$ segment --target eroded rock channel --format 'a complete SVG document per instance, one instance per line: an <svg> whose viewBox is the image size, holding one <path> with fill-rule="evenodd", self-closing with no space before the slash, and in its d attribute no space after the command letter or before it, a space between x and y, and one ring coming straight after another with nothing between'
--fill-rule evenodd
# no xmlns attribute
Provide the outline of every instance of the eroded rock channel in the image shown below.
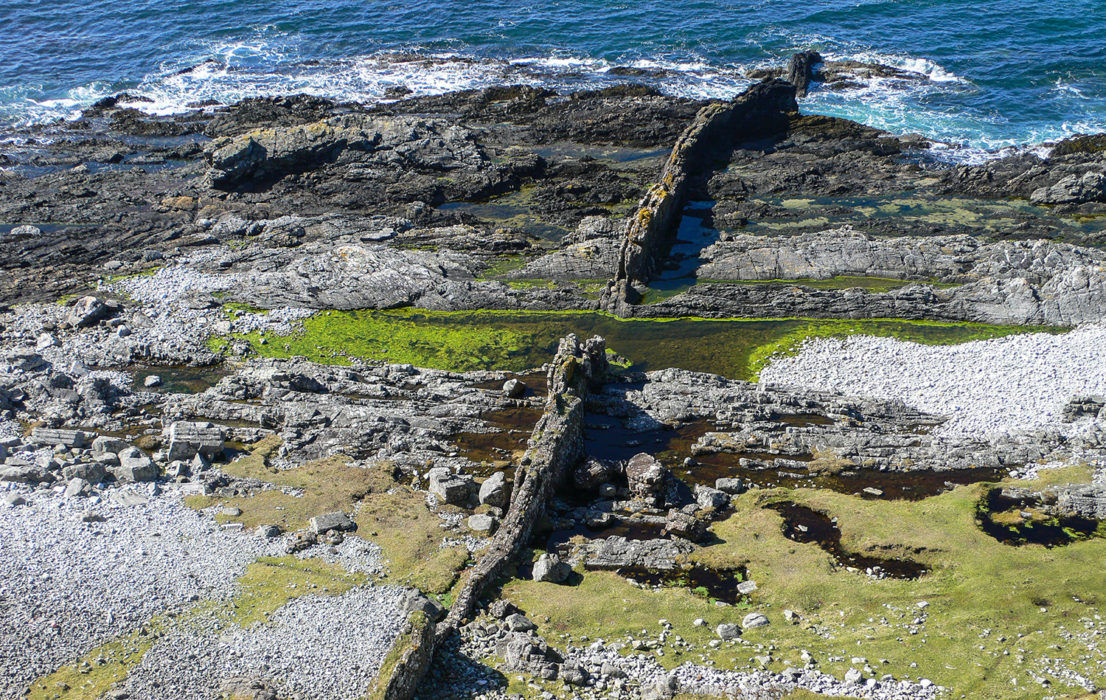
<svg viewBox="0 0 1106 700"><path fill-rule="evenodd" d="M731 102L693 102L630 85L566 95L514 85L366 106L303 96L253 100L156 117L105 100L74 121L33 128L5 142L0 201L0 609L0 697L335 697L658 697L809 692L876 697L1073 695L1106 687L1106 651L1100 647L1106 426L1106 194L1094 186L1106 168L1097 140L1074 137L1046 157L1022 154L959 167L941 161L930 143L800 111L795 86L773 73ZM855 67L796 58L787 74L805 90Z"/></svg>

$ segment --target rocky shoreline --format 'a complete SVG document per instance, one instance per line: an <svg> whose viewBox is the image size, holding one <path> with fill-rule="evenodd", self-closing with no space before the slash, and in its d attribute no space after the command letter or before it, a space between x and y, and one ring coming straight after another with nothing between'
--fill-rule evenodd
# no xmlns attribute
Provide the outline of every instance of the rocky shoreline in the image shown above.
<svg viewBox="0 0 1106 700"><path fill-rule="evenodd" d="M76 121L31 128L6 141L0 185L0 387L0 654L0 697L481 697L784 696L796 687L835 697L924 698L1015 690L1018 697L1106 688L1106 660L1085 602L1089 560L1101 553L1106 439L1103 315L1106 304L1106 163L1098 140L1078 137L1056 144L1049 159L1023 154L969 166L942 164L922 138L893 136L843 120L798 113L795 91L887 66L836 65L802 55L730 103L695 102L628 85L566 95L513 85L364 107L305 96L259 99L158 118L105 99ZM634 335L556 341L544 359L515 367L548 340L547 320L567 313L635 326ZM702 347L665 331L683 324L761 319L728 332L734 347ZM1000 620L977 575L1016 591L1017 611ZM691 371L693 356L732 353L730 377ZM979 671L949 672L941 654L970 655ZM1051 593L1037 575L1055 565L1064 577ZM825 532L787 518L805 508ZM1090 636L1076 638L1064 620L1080 620Z"/></svg>

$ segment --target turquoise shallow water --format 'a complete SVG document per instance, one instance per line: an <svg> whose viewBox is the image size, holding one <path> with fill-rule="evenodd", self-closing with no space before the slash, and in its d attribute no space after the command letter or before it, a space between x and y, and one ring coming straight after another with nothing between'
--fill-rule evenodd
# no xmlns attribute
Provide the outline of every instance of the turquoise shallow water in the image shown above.
<svg viewBox="0 0 1106 700"><path fill-rule="evenodd" d="M602 2L597 0L386 2L363 0L161 0L6 0L0 10L0 121L15 123L69 116L101 96L125 90L151 99L140 107L161 112L180 110L199 99L230 101L245 96L302 92L369 101L381 98L389 87L404 86L421 94L507 81L544 84L563 89L628 80L648 82L671 94L729 97L747 84L746 69L783 60L796 49L815 48L829 57L881 61L927 74L932 79L921 86L874 80L842 93L816 92L805 101L805 110L845 116L897 132L917 132L951 143L950 158L977 158L981 149L1033 145L1071 133L1106 131L1106 3L1096 0L1043 3L1014 0L799 1ZM619 75L626 66L647 71L645 75Z"/></svg>

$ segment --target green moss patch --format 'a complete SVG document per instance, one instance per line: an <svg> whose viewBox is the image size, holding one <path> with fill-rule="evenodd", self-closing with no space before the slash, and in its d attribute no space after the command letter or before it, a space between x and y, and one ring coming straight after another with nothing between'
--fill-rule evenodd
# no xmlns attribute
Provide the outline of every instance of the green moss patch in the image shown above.
<svg viewBox="0 0 1106 700"><path fill-rule="evenodd" d="M878 676L888 672L896 678L928 678L960 695L976 698L1082 697L1086 692L1048 670L1058 665L1080 674L1100 687L1106 683L1106 651L1099 642L1106 626L1098 617L1106 589L1100 563L1106 555L1106 539L1086 539L1063 547L1005 546L984 533L976 519L976 504L990 486L978 483L919 501L868 500L823 490L754 491L737 498L733 516L712 526L717 542L693 554L693 561L714 568L744 566L759 588L750 597L752 609L769 616L770 626L744 631L742 642L710 648L714 627L721 622L740 622L748 610L710 605L685 590L642 590L607 572L585 572L578 587L511 581L503 589L554 640L560 635L576 644L584 634L593 639L657 639L660 617L668 620L677 634L697 648L689 652L669 643L645 651L667 666L689 660L738 669L759 669L755 656L771 656L767 668L781 672L787 663L802 667L801 652L807 649L822 670L841 678L854 657L864 657ZM906 557L925 563L931 571L915 580L877 579L841 567L815 543L797 543L783 536L781 514L764 507L781 499L797 502L836 518L846 549L884 557ZM782 614L787 609L800 613L799 624L787 624ZM1052 685L1043 688L1034 677L1047 678ZM698 628L691 623L701 616L708 624Z"/></svg>
<svg viewBox="0 0 1106 700"><path fill-rule="evenodd" d="M276 525L286 532L306 528L311 517L334 511L352 512L358 502L370 493L385 490L393 485L390 466L386 464L364 467L350 466L346 457L340 455L308 463L294 469L280 470L268 467L266 460L277 441L270 439L264 441L249 454L226 466L223 471L238 477L257 479L296 491L288 492L278 489L264 490L248 496L225 497L210 495L192 495L184 500L190 507L201 509L217 505L237 509L238 515L230 515L225 510L214 515L221 522L241 523L247 529L263 525Z"/></svg>
<svg viewBox="0 0 1106 700"><path fill-rule="evenodd" d="M449 533L442 528L442 520L427 507L424 495L405 487L396 487L389 492L372 494L362 502L356 517L359 535L368 539L380 546L389 566L386 580L397 584L413 586L427 593L441 595L449 593L469 558L469 551L463 546L442 546Z"/></svg>
<svg viewBox="0 0 1106 700"><path fill-rule="evenodd" d="M739 319L623 319L603 313L568 312L478 311L448 312L401 309L376 311L322 312L303 320L301 330L288 336L262 336L257 332L242 336L261 355L271 357L301 356L316 362L343 364L356 360L379 360L454 371L491 370L523 371L550 361L560 338L571 332L583 337L603 335L612 349L632 360L634 369L649 370L677 367L713 373L737 379L754 379L772 354L793 351L805 338L867 334L895 337L921 343L946 344L1048 329L978 324L891 320ZM210 345L225 345L227 340L216 338Z"/></svg>
<svg viewBox="0 0 1106 700"><path fill-rule="evenodd" d="M192 495L185 499L186 504L196 509L223 506L214 516L221 522L241 523L246 528L275 524L285 531L296 531L307 527L312 516L338 511L354 514L358 529L355 534L379 545L389 565L387 581L413 586L432 594L446 594L470 557L464 546L441 546L450 533L442 528L442 520L427 507L424 494L396 483L390 463L378 463L366 467L354 466L342 455L312 462L293 469L281 470L270 467L267 461L280 442L272 436L257 444L250 453L223 468L228 473L238 477L257 479L277 487L245 496Z"/></svg>

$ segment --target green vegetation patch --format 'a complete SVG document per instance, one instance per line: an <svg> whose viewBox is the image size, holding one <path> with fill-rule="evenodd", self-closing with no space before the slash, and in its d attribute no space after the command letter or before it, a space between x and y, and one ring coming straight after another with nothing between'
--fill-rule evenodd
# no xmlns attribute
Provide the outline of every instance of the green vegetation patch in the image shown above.
<svg viewBox="0 0 1106 700"><path fill-rule="evenodd" d="M442 546L449 534L442 526L442 520L427 507L424 494L406 487L398 486L387 492L372 494L364 499L356 515L357 533L379 545L390 566L385 580L398 584L413 586L429 594L444 595L450 591L469 558L469 551L463 546Z"/></svg>
<svg viewBox="0 0 1106 700"><path fill-rule="evenodd" d="M744 643L707 647L719 622L740 622L748 610L710 605L685 590L643 590L607 572L583 572L583 581L576 587L511 580L503 590L554 640L607 639L657 639L660 617L669 620L674 632L698 648L690 652L663 645L657 660L668 667L687 660L714 662L725 668L757 669L756 655L770 656L769 670L805 665L799 655L807 649L821 670L842 678L853 657L865 657L878 676L888 672L898 679L928 678L956 694L977 698L1082 697L1085 692L1049 669L1067 668L1100 687L1106 684L1106 650L1099 641L1106 625L1099 617L1106 583L1100 564L1106 554L1106 540L1093 538L1051 548L1038 545L1006 546L984 533L976 519L976 505L991 486L977 483L919 501L868 500L831 491L805 489L750 492L736 499L734 515L713 525L716 543L698 550L691 558L701 565L718 568L744 566L759 588L750 597L753 610L769 616L770 626L743 631ZM815 543L798 543L784 537L782 515L763 506L787 499L837 518L844 549L881 557L903 557L924 563L931 571L916 579L877 579L841 567ZM783 610L799 612L799 624L787 624ZM1043 688L1033 676L1047 678L1052 686ZM702 617L708 625L695 628L692 620Z"/></svg>
<svg viewBox="0 0 1106 700"><path fill-rule="evenodd" d="M384 700L388 698L387 692L388 685L398 665L409 650L421 643L423 633L430 620L424 611L414 611L408 618L408 626L399 639L395 642L383 661L377 675L376 683L366 696L366 700Z"/></svg>
<svg viewBox="0 0 1106 700"><path fill-rule="evenodd" d="M224 509L214 515L218 521L240 523L248 529L263 525L276 525L286 532L306 528L311 517L335 511L352 512L359 529L355 534L380 546L389 564L388 581L414 586L433 594L447 594L470 557L465 546L441 546L449 533L441 528L442 520L427 507L424 495L394 481L391 463L380 463L365 467L351 466L347 457L337 455L284 471L268 466L268 460L279 444L279 438L269 437L257 444L249 454L224 467L224 471L237 477L257 479L277 487L246 496L226 497L211 495L186 496L185 503L197 510L221 505Z"/></svg>
<svg viewBox="0 0 1106 700"><path fill-rule="evenodd" d="M214 516L219 522L241 523L246 529L263 525L277 525L284 531L295 531L306 527L311 517L335 511L352 512L358 502L370 493L385 490L394 485L389 464L366 467L350 466L346 457L339 455L305 464L293 469L279 470L268 467L261 449L256 449L253 453L226 466L223 471L238 477L258 479L274 485L294 489L291 493L278 489L269 489L247 496L225 497L210 495L186 496L185 503L197 510L221 504L225 509ZM239 515L229 515L227 509L238 509Z"/></svg>
<svg viewBox="0 0 1106 700"><path fill-rule="evenodd" d="M606 338L609 347L633 361L633 369L652 370L675 367L718 374L736 379L754 379L773 354L794 351L806 338L870 334L932 344L948 344L1049 329L978 324L895 320L735 319L623 319L599 312L462 311L455 312L400 309L375 311L321 312L303 320L301 330L287 336L261 336L258 332L237 336L251 343L258 354L269 357L301 356L316 362L345 365L354 360L377 360L454 371L489 370L523 371L550 361L560 338L571 332L585 338L597 334ZM212 338L209 347L226 348L226 338Z"/></svg>
<svg viewBox="0 0 1106 700"><path fill-rule="evenodd" d="M291 555L283 557L263 557L251 564L239 579L234 595L227 601L206 601L195 604L180 615L159 615L135 631L97 647L73 664L69 664L34 682L27 693L28 698L43 700L59 698L93 700L100 698L139 664L158 639L175 630L191 628L220 630L232 625L247 628L257 624L266 624L274 613L293 599L305 595L339 595L368 582L367 575L347 572L341 566L314 559L299 559Z"/></svg>

